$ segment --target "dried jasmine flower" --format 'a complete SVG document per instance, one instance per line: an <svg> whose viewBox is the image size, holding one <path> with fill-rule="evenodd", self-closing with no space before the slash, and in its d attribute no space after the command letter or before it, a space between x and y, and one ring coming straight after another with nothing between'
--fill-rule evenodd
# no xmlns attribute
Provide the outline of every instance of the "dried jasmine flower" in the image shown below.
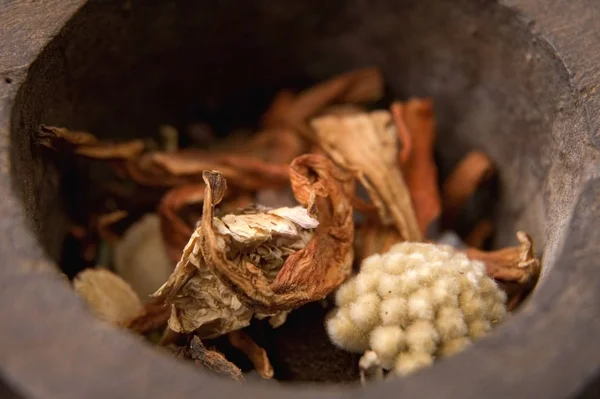
<svg viewBox="0 0 600 399"><path fill-rule="evenodd" d="M73 281L73 285L75 290L85 301L92 312L98 317L115 325L126 325L133 318L142 312L143 306L139 298L130 285L117 275L105 269L86 269L78 274Z"/></svg>

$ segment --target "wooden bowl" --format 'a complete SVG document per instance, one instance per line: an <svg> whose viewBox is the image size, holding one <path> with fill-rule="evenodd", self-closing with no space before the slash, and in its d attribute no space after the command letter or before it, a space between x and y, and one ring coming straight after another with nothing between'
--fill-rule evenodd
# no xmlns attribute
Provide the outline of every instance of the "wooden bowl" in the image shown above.
<svg viewBox="0 0 600 399"><path fill-rule="evenodd" d="M16 394L34 398L332 398L352 396L386 398L559 398L597 394L600 363L600 183L599 153L600 99L598 70L600 2L589 0L457 0L449 1L423 0L239 1L133 1L38 0L5 2L0 13L0 235L0 321L0 374ZM544 279L521 310L471 349L407 378L361 388L306 384L300 386L251 384L239 385L211 376L157 351L134 336L101 323L89 313L56 268L68 216L72 219L83 187L75 187L59 156L51 159L31 140L39 123L89 130L103 137L118 138L147 135L163 122L179 126L201 119L226 129L230 120L252 121L278 87L297 88L352 68L370 65L380 66L395 97L433 96L439 124L440 150L451 161L470 148L483 148L499 166L502 194L497 245L513 244L515 229L527 229L544 252Z"/></svg>

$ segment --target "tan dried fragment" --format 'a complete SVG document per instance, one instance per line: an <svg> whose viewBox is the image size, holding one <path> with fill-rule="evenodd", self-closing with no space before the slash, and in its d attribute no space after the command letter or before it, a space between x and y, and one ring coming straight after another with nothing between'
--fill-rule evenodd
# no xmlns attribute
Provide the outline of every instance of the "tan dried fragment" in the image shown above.
<svg viewBox="0 0 600 399"><path fill-rule="evenodd" d="M409 191L397 163L397 137L390 113L386 111L375 111L370 113L360 113L352 115L332 115L320 117L312 120L311 125L315 132L317 141L329 156L340 166L356 173L358 178L369 194L372 201L378 210L381 222L385 225L393 224L404 239L408 241L420 241L422 237L413 207Z"/></svg>
<svg viewBox="0 0 600 399"><path fill-rule="evenodd" d="M257 209L218 218L214 217L214 208L222 199L226 189L226 182L218 172L204 172L206 188L203 216L199 229L194 232L173 274L156 295L171 304L173 310L169 324L173 330L187 332L196 330L202 337L213 337L243 328L248 325L252 317L278 316L305 303L322 299L337 287L350 274L353 257L352 245L354 236L350 195L353 191L353 178L335 167L327 158L317 155L306 155L293 160L290 169L292 187L299 202L306 207L282 208L271 210ZM319 222L314 234L315 220L310 216L316 216Z"/></svg>
<svg viewBox="0 0 600 399"><path fill-rule="evenodd" d="M73 283L75 291L84 299L92 312L101 319L109 322L115 325L126 325L131 319L135 317L143 311L143 306L139 298L130 285L117 275L105 269L86 269L78 274L75 278Z"/></svg>
<svg viewBox="0 0 600 399"><path fill-rule="evenodd" d="M265 349L261 347L247 334L241 330L229 332L228 337L231 345L243 352L250 360L261 377L265 379L269 379L273 378L274 372L273 368L269 360Z"/></svg>
<svg viewBox="0 0 600 399"><path fill-rule="evenodd" d="M487 275L497 280L504 282L515 282L521 284L525 284L532 281L536 281L539 276L541 269L540 260L535 257L532 239L527 233L520 231L516 235L521 245L488 252L472 248L466 249L465 253L469 259L482 261L485 265Z"/></svg>
<svg viewBox="0 0 600 399"><path fill-rule="evenodd" d="M199 337L193 336L190 342L189 349L189 355L195 363L219 375L231 377L233 379L238 382L243 382L244 378L240 369L235 365L226 359L224 355L214 350L210 350L205 347Z"/></svg>
<svg viewBox="0 0 600 399"><path fill-rule="evenodd" d="M89 158L100 159L125 160L138 157L145 150L145 143L141 140L133 140L121 143L101 142L91 133L75 131L71 131L65 128L40 125L38 133L38 142L42 145L56 150L64 148L72 152Z"/></svg>

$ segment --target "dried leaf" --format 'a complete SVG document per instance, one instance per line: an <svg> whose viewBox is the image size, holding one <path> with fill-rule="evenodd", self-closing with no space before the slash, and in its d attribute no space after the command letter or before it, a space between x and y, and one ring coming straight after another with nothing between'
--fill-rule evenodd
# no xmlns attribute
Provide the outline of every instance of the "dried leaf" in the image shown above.
<svg viewBox="0 0 600 399"><path fill-rule="evenodd" d="M62 148L77 154L91 158L100 159L119 159L124 160L134 158L138 156L144 151L145 145L142 140L136 140L120 143L101 142L92 134L84 132L71 131L65 128L40 125L38 133L38 141L41 145L58 150Z"/></svg>
<svg viewBox="0 0 600 399"><path fill-rule="evenodd" d="M410 193L421 233L424 235L434 220L438 219L441 213L441 200L438 185L438 177L437 168L434 157L435 131L435 123L433 111L433 102L429 99L420 99L414 98L403 104L398 102L392 105L391 110L400 140L405 140L399 158L405 180Z"/></svg>
<svg viewBox="0 0 600 399"><path fill-rule="evenodd" d="M305 303L324 298L351 273L353 232L352 213L349 196L353 189L353 179L322 156L307 155L294 160L290 168L292 187L299 202L308 208L282 208L271 211L259 208L218 218L214 217L214 208L222 199L226 189L226 182L218 172L204 172L206 188L203 216L199 229L194 232L175 270L165 285L155 294L171 304L173 309L169 325L175 331L196 331L203 337L213 337L243 328L248 325L252 317L276 316L282 312L293 309ZM319 221L315 234L311 230L317 223L308 215L315 215Z"/></svg>
<svg viewBox="0 0 600 399"><path fill-rule="evenodd" d="M210 350L205 347L202 342L197 336L193 336L190 342L189 349L189 355L197 364L217 374L230 377L239 382L243 382L244 379L240 369L232 363L227 360L222 354L214 350Z"/></svg>
<svg viewBox="0 0 600 399"><path fill-rule="evenodd" d="M249 336L242 330L229 332L228 337L231 345L240 350L249 358L260 376L265 379L271 379L274 374L273 368L269 360L265 349L261 347Z"/></svg>
<svg viewBox="0 0 600 399"><path fill-rule="evenodd" d="M397 164L397 139L395 130L391 124L391 117L388 111L376 111L368 114L364 113L341 116L325 116L311 120L311 124L315 131L317 140L326 153L339 165L351 171L355 171L360 181L368 192L372 201L377 207L381 221L385 225L393 224L405 240L414 241L421 241L421 235L411 200L410 194Z"/></svg>
<svg viewBox="0 0 600 399"><path fill-rule="evenodd" d="M467 200L473 195L483 182L487 181L494 174L495 169L491 160L487 155L480 151L471 151L464 157L454 169L443 185L442 191L443 215L443 226L450 227L454 225L459 212L464 206Z"/></svg>
<svg viewBox="0 0 600 399"><path fill-rule="evenodd" d="M173 263L168 256L161 234L159 217L154 214L148 214L130 227L119 241L114 244L114 263L115 271L129 283L144 302L148 301L152 293L165 282L173 270Z"/></svg>
<svg viewBox="0 0 600 399"><path fill-rule="evenodd" d="M78 274L73 281L75 291L85 300L90 309L95 315L104 320L116 325L123 325L136 316L143 310L143 306L139 298L130 285L117 275L105 269L86 269Z"/></svg>

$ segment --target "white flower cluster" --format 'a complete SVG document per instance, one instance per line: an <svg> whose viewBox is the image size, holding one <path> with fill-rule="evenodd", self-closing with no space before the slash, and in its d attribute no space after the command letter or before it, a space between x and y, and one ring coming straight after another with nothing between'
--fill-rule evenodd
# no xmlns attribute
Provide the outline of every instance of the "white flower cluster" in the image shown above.
<svg viewBox="0 0 600 399"><path fill-rule="evenodd" d="M349 351L361 353L370 349L376 353L383 367L388 370L393 369L399 375L404 375L431 364L435 357L451 355L460 351L476 339L484 335L506 315L506 295L485 272L485 267L481 262L469 260L465 255L448 246L422 243L406 243L397 244L383 255L376 254L365 259L362 263L360 273L343 284L336 293L336 309L328 315L326 326L330 339L338 346Z"/></svg>

